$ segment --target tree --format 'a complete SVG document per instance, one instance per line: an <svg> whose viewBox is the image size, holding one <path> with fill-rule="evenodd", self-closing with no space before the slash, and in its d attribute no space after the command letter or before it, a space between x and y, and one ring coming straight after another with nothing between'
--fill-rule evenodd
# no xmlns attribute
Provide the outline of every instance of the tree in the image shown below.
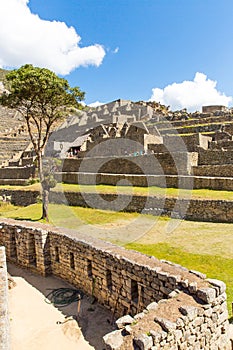
<svg viewBox="0 0 233 350"><path fill-rule="evenodd" d="M52 127L70 113L71 108L75 108L82 109L80 102L84 99L85 93L81 91L79 87L71 88L67 80L59 77L54 73L48 69L35 67L29 63L20 68L9 72L6 76L9 88L9 93L4 93L0 98L0 103L5 106L16 109L22 114L25 119L32 144L37 157L39 176L42 189L42 218L48 220L48 198L50 189L52 185L51 177L47 170L44 173L42 159L44 152Z"/></svg>

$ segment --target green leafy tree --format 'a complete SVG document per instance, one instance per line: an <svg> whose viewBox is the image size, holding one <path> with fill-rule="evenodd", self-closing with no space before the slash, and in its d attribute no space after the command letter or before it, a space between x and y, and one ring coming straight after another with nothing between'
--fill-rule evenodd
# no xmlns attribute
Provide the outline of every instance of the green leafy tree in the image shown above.
<svg viewBox="0 0 233 350"><path fill-rule="evenodd" d="M20 68L9 72L6 76L10 92L3 94L0 98L0 103L5 106L16 109L22 114L25 119L33 147L37 157L39 176L42 189L42 218L48 220L48 200L50 188L55 185L47 171L43 171L43 164L42 159L48 139L53 127L67 115L70 113L71 108L75 108L82 109L80 102L84 99L85 93L81 91L79 87L71 88L67 80L59 77L54 73L48 69L35 67L29 63Z"/></svg>

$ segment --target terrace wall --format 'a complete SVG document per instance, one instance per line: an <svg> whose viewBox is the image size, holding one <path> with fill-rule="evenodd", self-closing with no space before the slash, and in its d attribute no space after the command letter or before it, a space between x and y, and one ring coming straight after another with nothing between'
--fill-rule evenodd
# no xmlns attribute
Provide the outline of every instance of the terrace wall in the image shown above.
<svg viewBox="0 0 233 350"><path fill-rule="evenodd" d="M72 159L66 158L63 163L62 172L77 172L96 173L100 172L104 173L127 174L147 174L151 175L156 174L170 174L170 175L179 173L180 174L191 174L192 166L198 165L197 164L198 153L194 153L180 152L170 153L158 153L154 155L149 155L130 157L131 156L123 157L102 157L78 159Z"/></svg>

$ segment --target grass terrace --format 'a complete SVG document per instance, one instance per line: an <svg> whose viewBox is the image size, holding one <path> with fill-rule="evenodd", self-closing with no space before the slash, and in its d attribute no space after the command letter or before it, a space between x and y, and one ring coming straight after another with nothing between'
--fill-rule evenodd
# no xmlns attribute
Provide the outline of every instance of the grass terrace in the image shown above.
<svg viewBox="0 0 233 350"><path fill-rule="evenodd" d="M53 191L76 192L82 192L91 193L96 192L102 194L131 194L141 196L154 196L187 198L198 199L221 200L233 200L233 191L224 191L204 189L196 189L190 190L184 189L168 188L164 188L153 186L149 187L123 186L97 185L88 185L66 184L59 184L53 189ZM36 191L40 190L40 183L34 183L36 184L25 186L0 186L0 190L6 189L13 190Z"/></svg>

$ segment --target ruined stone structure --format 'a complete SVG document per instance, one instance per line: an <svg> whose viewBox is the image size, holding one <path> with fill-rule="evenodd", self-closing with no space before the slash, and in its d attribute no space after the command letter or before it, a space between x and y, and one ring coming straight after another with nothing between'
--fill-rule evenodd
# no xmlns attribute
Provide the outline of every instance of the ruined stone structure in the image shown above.
<svg viewBox="0 0 233 350"><path fill-rule="evenodd" d="M202 108L202 112L204 113L208 113L223 112L227 112L228 108L224 106L220 105L210 105L208 106L203 106Z"/></svg>
<svg viewBox="0 0 233 350"><path fill-rule="evenodd" d="M86 158L107 157L103 162L109 162L108 157L113 157L112 167L117 170L124 163L127 156L153 153L158 165L152 172L145 173L146 177L153 175L157 176L156 182L163 170L164 182L169 186L179 187L177 186L193 183L194 188L225 189L231 189L232 175L231 176L232 159L231 152L233 145L232 137L233 133L232 110L213 105L208 111L204 108L204 113L189 113L185 110L172 112L160 105L152 102L136 102L117 100L99 107L89 109L83 112L79 111L68 118L64 124L51 134L47 151L48 155L65 158L69 150L73 151L73 156L77 157L77 150L79 158ZM34 157L29 150L20 154L10 161L5 169L0 169L0 184L25 184L32 173L26 168L33 164ZM79 176L76 170L69 169L65 166L61 174L57 174L57 178L69 183L76 182ZM127 175L132 175L134 185L137 181L138 170L134 174L135 167L131 167L132 172L125 171ZM188 155L180 169L180 162L175 164L181 153ZM105 170L101 169L102 179L107 179L108 184L110 178L106 170L108 165ZM147 159L139 162L143 169L146 169ZM183 168L190 170L184 173L191 178L183 179ZM137 160L129 158L128 163ZM84 177L84 170L82 170L82 180ZM88 170L86 178L90 178ZM143 179L143 183L147 183L147 179ZM188 166L187 159L191 160ZM64 164L70 163L65 160Z"/></svg>
<svg viewBox="0 0 233 350"><path fill-rule="evenodd" d="M40 224L22 222L6 219L1 219L0 226L0 245L5 245L7 259L12 262L43 275L53 274L60 277L93 296L102 304L113 312L113 317L122 317L116 321L119 328L113 334L109 334L104 337L107 349L124 350L134 349L133 345L137 345L139 349L175 349L189 349L230 350L228 314L226 303L225 284L221 281L207 279L202 273L195 271L190 271L182 266L143 255L134 251L129 251L106 242L93 239L79 233Z"/></svg>
<svg viewBox="0 0 233 350"><path fill-rule="evenodd" d="M105 139L109 138L110 139L118 137L124 138L133 139L137 136L137 142L142 143L142 151L150 141L145 139L144 135L151 135L151 142L162 142L159 132L156 129L156 127L150 127L150 131L145 125L141 125L140 122L150 120L154 115L154 109L149 105L141 103L132 103L134 102L119 99L110 103L94 108L90 108L86 111L78 112L78 114L67 119L65 123L53 133L50 137L47 149L47 154L54 154L63 158L65 157L68 150L75 147L84 151L89 150Z"/></svg>

